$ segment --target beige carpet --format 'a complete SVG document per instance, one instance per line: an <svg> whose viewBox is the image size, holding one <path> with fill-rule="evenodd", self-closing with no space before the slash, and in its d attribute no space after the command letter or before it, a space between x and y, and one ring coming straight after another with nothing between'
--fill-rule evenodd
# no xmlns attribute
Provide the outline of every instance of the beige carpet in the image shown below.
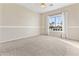
<svg viewBox="0 0 79 59"><path fill-rule="evenodd" d="M66 47L65 46L67 45L63 44L64 43L57 38L48 36L41 36L43 35L29 38L25 38L17 40L11 41L4 43L0 44L0 55L3 56L61 56L65 55L66 51Z"/></svg>

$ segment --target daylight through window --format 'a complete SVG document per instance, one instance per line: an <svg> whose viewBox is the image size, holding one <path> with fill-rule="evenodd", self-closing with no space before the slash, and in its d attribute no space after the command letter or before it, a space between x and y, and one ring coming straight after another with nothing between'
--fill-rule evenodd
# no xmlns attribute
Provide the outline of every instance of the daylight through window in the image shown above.
<svg viewBox="0 0 79 59"><path fill-rule="evenodd" d="M56 31L62 31L63 29L62 30L63 20L61 14L53 16L49 16L49 30Z"/></svg>

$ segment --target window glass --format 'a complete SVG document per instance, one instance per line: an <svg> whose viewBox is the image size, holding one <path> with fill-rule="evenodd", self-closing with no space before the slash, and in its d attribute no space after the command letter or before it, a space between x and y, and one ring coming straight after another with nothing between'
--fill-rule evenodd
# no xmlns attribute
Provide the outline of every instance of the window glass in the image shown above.
<svg viewBox="0 0 79 59"><path fill-rule="evenodd" d="M62 20L62 16L60 15L57 15L53 16L49 16L49 29L53 31L62 31L62 25L63 21Z"/></svg>

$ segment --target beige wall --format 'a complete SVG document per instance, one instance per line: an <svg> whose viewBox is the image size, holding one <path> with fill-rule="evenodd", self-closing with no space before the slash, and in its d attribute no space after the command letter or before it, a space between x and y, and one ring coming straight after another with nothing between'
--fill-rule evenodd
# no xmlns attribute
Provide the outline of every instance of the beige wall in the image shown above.
<svg viewBox="0 0 79 59"><path fill-rule="evenodd" d="M47 17L48 15L52 15L58 13L64 12L65 18L65 31L64 36L65 36L70 39L74 39L78 40L79 38L78 34L79 36L79 4L76 4L62 8L56 10L41 14L41 17L39 17L39 14L32 12L34 11L29 10L26 8L17 4L0 4L0 42L3 42L13 40L17 38L27 37L36 35L40 34L40 28L41 30L41 34L47 34L48 29L46 28L48 28L47 25ZM41 26L41 28L39 27ZM41 21L40 20L41 18ZM40 24L41 22L41 25Z"/></svg>
<svg viewBox="0 0 79 59"><path fill-rule="evenodd" d="M63 12L64 14L65 28L65 33L63 35L67 38L72 39L79 40L79 35L78 37L79 33L79 4L72 4L74 5L67 6L53 11L41 14L41 22L42 26L41 30L41 34L43 34L47 33L47 29L46 26L47 28L46 23L47 19L45 18L49 15L54 15L54 14ZM53 34L55 34L54 32Z"/></svg>
<svg viewBox="0 0 79 59"><path fill-rule="evenodd" d="M39 30L40 26L40 23L39 14L36 13L24 7L17 4L0 4L0 42L3 42L12 40L20 38L34 36L40 34L40 28Z"/></svg>
<svg viewBox="0 0 79 59"><path fill-rule="evenodd" d="M68 37L71 39L79 40L79 35L78 37L79 33L79 4L76 4L71 6L67 8L64 9L68 12Z"/></svg>

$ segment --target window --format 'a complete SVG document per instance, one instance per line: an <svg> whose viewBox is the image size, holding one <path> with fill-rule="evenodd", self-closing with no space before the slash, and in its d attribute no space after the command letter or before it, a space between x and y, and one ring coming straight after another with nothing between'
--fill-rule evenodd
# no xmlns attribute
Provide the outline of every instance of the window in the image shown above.
<svg viewBox="0 0 79 59"><path fill-rule="evenodd" d="M49 16L49 30L56 31L62 31L63 29L62 30L63 20L61 14L53 16Z"/></svg>

